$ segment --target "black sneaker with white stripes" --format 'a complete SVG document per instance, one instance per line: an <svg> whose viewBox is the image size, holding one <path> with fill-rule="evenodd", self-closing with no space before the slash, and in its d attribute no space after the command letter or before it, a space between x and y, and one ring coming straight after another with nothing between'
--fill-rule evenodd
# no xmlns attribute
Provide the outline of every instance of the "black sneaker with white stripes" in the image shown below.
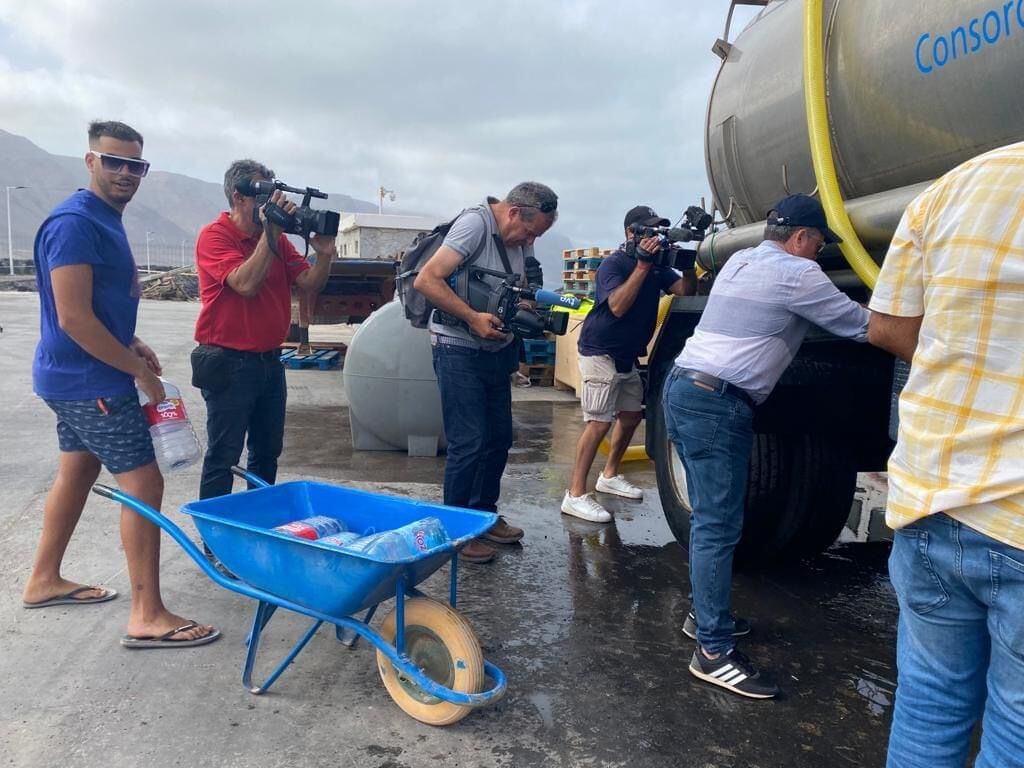
<svg viewBox="0 0 1024 768"><path fill-rule="evenodd" d="M714 659L708 659L698 645L690 662L689 670L695 677L739 695L756 699L768 699L779 695L780 691L776 685L762 675L748 658L735 649Z"/></svg>
<svg viewBox="0 0 1024 768"><path fill-rule="evenodd" d="M692 640L697 640L697 633L698 627L694 612L690 611L685 619L682 630L683 634ZM734 637L742 637L750 634L751 630L751 626L748 620L733 616L734 628L732 635Z"/></svg>

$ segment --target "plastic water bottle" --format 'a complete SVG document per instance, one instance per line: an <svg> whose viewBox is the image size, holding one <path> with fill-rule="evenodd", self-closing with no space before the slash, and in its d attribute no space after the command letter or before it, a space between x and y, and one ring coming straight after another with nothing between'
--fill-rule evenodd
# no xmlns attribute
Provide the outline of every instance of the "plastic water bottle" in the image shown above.
<svg viewBox="0 0 1024 768"><path fill-rule="evenodd" d="M387 561L396 561L405 559L414 554L403 536L396 531L392 530L361 537L347 545L343 548L351 551L360 552L377 559Z"/></svg>
<svg viewBox="0 0 1024 768"><path fill-rule="evenodd" d="M431 516L406 525L395 530L406 542L410 550L414 553L422 553L448 542L450 538L441 522L438 518Z"/></svg>
<svg viewBox="0 0 1024 768"><path fill-rule="evenodd" d="M314 516L309 518L293 521L273 528L273 530L293 536L310 540L318 540L324 537L334 536L345 531L344 523L336 519L324 516Z"/></svg>
<svg viewBox="0 0 1024 768"><path fill-rule="evenodd" d="M138 392L139 400L150 431L158 464L163 472L173 472L192 465L199 460L201 452L197 437L187 414L180 390L168 381L161 379L165 390L165 399L156 403L150 402L148 397L140 388Z"/></svg>
<svg viewBox="0 0 1024 768"><path fill-rule="evenodd" d="M378 559L389 561L397 561L425 552L450 540L440 520L435 517L428 517L395 529L363 537L347 545L348 549L361 552Z"/></svg>
<svg viewBox="0 0 1024 768"><path fill-rule="evenodd" d="M323 537L319 539L319 543L327 544L339 547L343 547L355 541L360 538L359 534L349 531L343 531L343 532Z"/></svg>

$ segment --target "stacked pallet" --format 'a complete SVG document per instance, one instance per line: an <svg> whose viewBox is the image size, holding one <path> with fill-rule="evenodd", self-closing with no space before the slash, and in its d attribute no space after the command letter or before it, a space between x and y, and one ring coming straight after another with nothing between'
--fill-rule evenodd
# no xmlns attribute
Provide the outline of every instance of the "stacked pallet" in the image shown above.
<svg viewBox="0 0 1024 768"><path fill-rule="evenodd" d="M596 291L596 272L602 260L612 252L610 249L602 249L595 247L590 248L570 249L563 251L563 293L581 298L595 299Z"/></svg>
<svg viewBox="0 0 1024 768"><path fill-rule="evenodd" d="M525 362L520 363L519 370L520 374L530 380L532 386L554 386L555 340L547 338L540 339L523 339Z"/></svg>
<svg viewBox="0 0 1024 768"><path fill-rule="evenodd" d="M348 345L341 343L304 342L298 343L287 342L280 347L280 360L288 369L309 369L330 370L343 366Z"/></svg>

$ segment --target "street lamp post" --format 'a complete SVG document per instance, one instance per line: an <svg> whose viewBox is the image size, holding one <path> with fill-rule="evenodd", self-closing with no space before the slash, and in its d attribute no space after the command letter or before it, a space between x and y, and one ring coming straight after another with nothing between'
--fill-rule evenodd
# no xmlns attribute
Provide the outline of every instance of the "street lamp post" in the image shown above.
<svg viewBox="0 0 1024 768"><path fill-rule="evenodd" d="M9 267L9 273L12 277L15 273L14 264L12 235L11 212L11 207L10 194L12 190L24 189L28 187L21 185L11 185L5 187L6 197L6 216L8 245Z"/></svg>
<svg viewBox="0 0 1024 768"><path fill-rule="evenodd" d="M379 194L378 213L382 215L383 209L383 201L386 196L392 203L396 198L395 191L387 189L380 185L379 190Z"/></svg>
<svg viewBox="0 0 1024 768"><path fill-rule="evenodd" d="M146 250L147 270L147 274L151 274L152 271L151 266L150 247L150 243L151 235L153 235L153 231L146 231Z"/></svg>

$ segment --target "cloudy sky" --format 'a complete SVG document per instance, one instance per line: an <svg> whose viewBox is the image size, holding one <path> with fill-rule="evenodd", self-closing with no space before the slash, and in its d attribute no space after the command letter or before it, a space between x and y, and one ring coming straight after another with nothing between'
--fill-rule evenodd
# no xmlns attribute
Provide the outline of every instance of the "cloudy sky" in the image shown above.
<svg viewBox="0 0 1024 768"><path fill-rule="evenodd" d="M448 216L489 193L500 194L522 179L548 182L561 197L558 230L578 246L618 242L623 212L637 202L649 203L672 219L707 192L702 144L705 106L718 61L709 48L722 32L729 0L640 0L634 3L591 0L476 2L391 0L331 2L264 2L61 0L0 0L0 128L26 136L50 153L81 155L86 122L97 117L125 120L146 135L146 157L158 168L219 182L228 161L244 155L261 159L290 184L318 186L374 201L379 184L397 191L396 209Z"/></svg>

